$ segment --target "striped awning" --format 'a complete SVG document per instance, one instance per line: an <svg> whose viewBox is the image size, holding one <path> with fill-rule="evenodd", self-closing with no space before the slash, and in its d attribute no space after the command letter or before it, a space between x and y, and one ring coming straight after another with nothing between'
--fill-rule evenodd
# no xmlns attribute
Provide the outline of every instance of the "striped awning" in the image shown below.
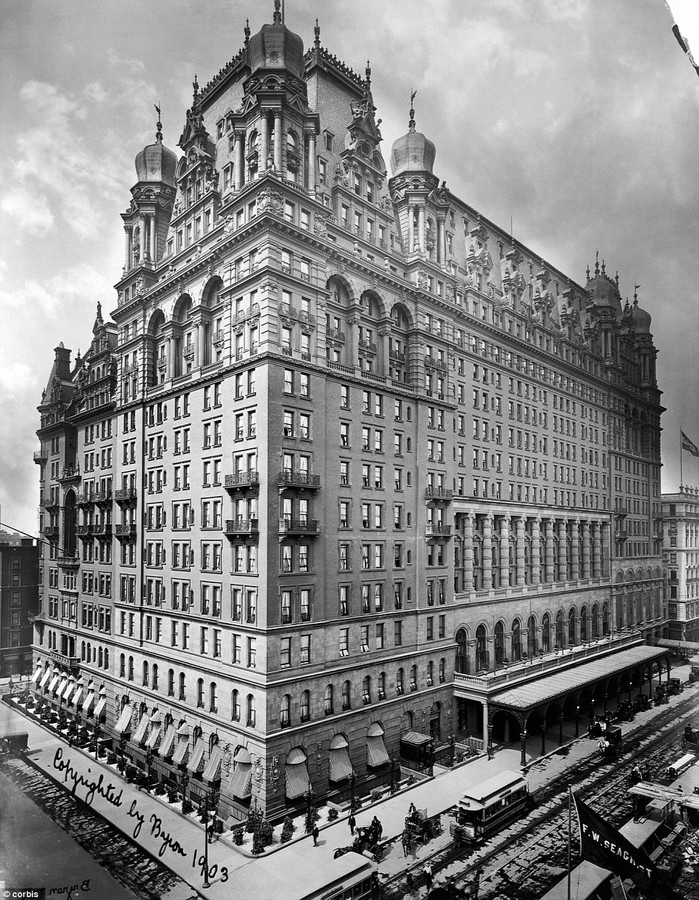
<svg viewBox="0 0 699 900"><path fill-rule="evenodd" d="M51 670L47 667L46 671L45 671L40 683L40 687L43 688L45 687L51 675Z"/></svg>
<svg viewBox="0 0 699 900"><path fill-rule="evenodd" d="M60 683L56 692L56 695L58 699L62 698L64 692L70 683L66 675L64 675Z"/></svg>
<svg viewBox="0 0 699 900"><path fill-rule="evenodd" d="M329 756L329 779L333 782L339 782L348 779L352 773L352 767L348 751L348 742L344 735L337 735L330 741Z"/></svg>
<svg viewBox="0 0 699 900"><path fill-rule="evenodd" d="M51 680L48 690L51 692L55 691L57 686L60 679L60 674L56 673Z"/></svg>
<svg viewBox="0 0 699 900"><path fill-rule="evenodd" d="M88 713L91 705L94 701L95 697L94 688L88 688L88 691L82 703L83 712Z"/></svg>
<svg viewBox="0 0 699 900"><path fill-rule="evenodd" d="M205 782L214 782L220 778L220 770L223 751L220 745L216 744L212 749L209 759L204 769L202 777Z"/></svg>
<svg viewBox="0 0 699 900"><path fill-rule="evenodd" d="M178 765L183 764L186 760L189 742L187 737L180 736L174 753L172 757L172 763Z"/></svg>
<svg viewBox="0 0 699 900"><path fill-rule="evenodd" d="M99 718L103 711L106 705L107 698L101 697L98 701L95 707L94 712L94 717Z"/></svg>
<svg viewBox="0 0 699 900"><path fill-rule="evenodd" d="M305 754L296 747L287 757L285 766L286 786L285 794L288 799L295 799L302 796L308 789L309 779Z"/></svg>
<svg viewBox="0 0 699 900"><path fill-rule="evenodd" d="M32 677L32 683L37 683L37 682L40 678L43 672L43 667L40 665L37 669Z"/></svg>
<svg viewBox="0 0 699 900"><path fill-rule="evenodd" d="M133 714L133 708L128 702L123 708L120 716L115 726L116 731L121 734L130 730L132 714Z"/></svg>
<svg viewBox="0 0 699 900"><path fill-rule="evenodd" d="M247 761L241 759L239 753L230 785L230 791L232 795L241 800L245 800L251 796L252 776L252 764L248 753L246 751Z"/></svg>
<svg viewBox="0 0 699 900"><path fill-rule="evenodd" d="M67 702L73 693L75 688L75 678L71 677L63 693L63 701Z"/></svg>
<svg viewBox="0 0 699 900"><path fill-rule="evenodd" d="M134 743L139 743L144 742L150 718L148 714L145 711L142 715L132 739Z"/></svg>
<svg viewBox="0 0 699 900"><path fill-rule="evenodd" d="M196 741L190 758L187 764L187 770L194 774L196 774L202 766L204 753L206 748L206 742L203 737L199 737Z"/></svg>
<svg viewBox="0 0 699 900"><path fill-rule="evenodd" d="M176 728L174 724L170 724L167 729L159 747L159 754L164 758L171 756L177 733Z"/></svg>
<svg viewBox="0 0 699 900"><path fill-rule="evenodd" d="M75 704L77 708L77 706L84 686L80 683L78 683L75 688L75 690L71 697L70 702Z"/></svg>
<svg viewBox="0 0 699 900"><path fill-rule="evenodd" d="M146 746L150 748L155 748L161 734L162 728L162 721L154 721L153 717L151 720L151 727L146 742Z"/></svg>
<svg viewBox="0 0 699 900"><path fill-rule="evenodd" d="M369 728L367 734L367 765L371 768L376 768L387 764L390 760L384 744L384 731L382 726L378 723L372 723Z"/></svg>

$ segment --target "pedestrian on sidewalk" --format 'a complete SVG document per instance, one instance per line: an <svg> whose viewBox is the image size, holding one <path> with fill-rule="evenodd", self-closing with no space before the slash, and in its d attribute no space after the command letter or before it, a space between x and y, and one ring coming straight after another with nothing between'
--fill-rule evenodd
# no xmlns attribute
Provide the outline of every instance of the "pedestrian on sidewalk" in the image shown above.
<svg viewBox="0 0 699 900"><path fill-rule="evenodd" d="M426 882L428 893L431 888L433 881L433 876L431 864L429 862L425 864L423 870L423 874Z"/></svg>
<svg viewBox="0 0 699 900"><path fill-rule="evenodd" d="M316 824L313 828L312 833L313 840L314 842L314 846L315 846L319 845L317 843L319 835L319 830Z"/></svg>
<svg viewBox="0 0 699 900"><path fill-rule="evenodd" d="M353 813L351 812L349 817L348 822L350 829L351 834L354 835L355 831L356 823L356 819Z"/></svg>
<svg viewBox="0 0 699 900"><path fill-rule="evenodd" d="M412 894L415 888L414 878L411 872L407 872L406 886L409 893Z"/></svg>

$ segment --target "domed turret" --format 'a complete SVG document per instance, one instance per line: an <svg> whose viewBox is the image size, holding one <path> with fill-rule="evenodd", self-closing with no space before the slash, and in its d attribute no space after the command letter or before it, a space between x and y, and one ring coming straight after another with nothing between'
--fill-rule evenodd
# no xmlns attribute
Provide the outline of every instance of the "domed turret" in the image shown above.
<svg viewBox="0 0 699 900"><path fill-rule="evenodd" d="M596 261L594 277L590 279L588 270L588 280L586 286L592 304L597 307L611 307L620 318L622 312L621 299L618 283L606 275L604 260L600 269L598 258Z"/></svg>
<svg viewBox="0 0 699 900"><path fill-rule="evenodd" d="M408 133L395 141L391 151L391 163L392 173L394 177L404 172L426 172L433 175L433 167L436 154L435 146L424 134L416 132L415 127L414 109L412 105L415 96L414 92L411 96L411 103L409 127Z"/></svg>
<svg viewBox="0 0 699 900"><path fill-rule="evenodd" d="M632 318L635 331L637 335L646 334L650 334L650 328L652 319L650 314L639 306L636 298L634 298L634 304L632 310Z"/></svg>
<svg viewBox="0 0 699 900"><path fill-rule="evenodd" d="M162 140L162 124L158 120L157 125L156 142L147 146L137 154L135 161L138 182L160 182L174 187L177 158L175 153L164 146Z"/></svg>
<svg viewBox="0 0 699 900"><path fill-rule="evenodd" d="M292 32L283 24L280 9L280 0L275 0L275 10L272 24L267 24L256 34L250 38L248 49L248 57L252 73L261 69L286 70L300 79L304 77L305 69L303 41L300 36Z"/></svg>

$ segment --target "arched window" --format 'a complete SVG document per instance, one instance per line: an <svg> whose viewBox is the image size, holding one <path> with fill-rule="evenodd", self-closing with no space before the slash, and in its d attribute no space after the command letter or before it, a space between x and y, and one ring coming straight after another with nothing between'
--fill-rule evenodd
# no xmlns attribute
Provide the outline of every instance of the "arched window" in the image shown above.
<svg viewBox="0 0 699 900"><path fill-rule="evenodd" d="M132 656L129 656L128 661L128 672L127 677L129 681L134 681L134 660Z"/></svg>
<svg viewBox="0 0 699 900"><path fill-rule="evenodd" d="M236 689L231 692L231 701L232 721L240 721L241 715L240 696L239 691Z"/></svg>
<svg viewBox="0 0 699 900"><path fill-rule="evenodd" d="M211 682L209 686L209 711L214 713L218 713L218 705L217 686L216 682Z"/></svg>
<svg viewBox="0 0 699 900"><path fill-rule="evenodd" d="M143 673L142 682L143 686L149 686L149 666L148 662L144 661L143 664Z"/></svg>
<svg viewBox="0 0 699 900"><path fill-rule="evenodd" d="M592 608L592 619L591 623L592 629L592 639L598 639L600 632L599 609L599 605L595 603Z"/></svg>
<svg viewBox="0 0 699 900"><path fill-rule="evenodd" d="M412 664L410 671L410 692L417 690L418 673L418 669L416 664Z"/></svg>
<svg viewBox="0 0 699 900"><path fill-rule="evenodd" d="M378 693L378 699L383 701L386 697L386 677L385 672L381 672L378 677L377 687Z"/></svg>
<svg viewBox="0 0 699 900"><path fill-rule="evenodd" d="M476 633L476 670L479 671L487 670L489 667L489 663L487 647L487 638L485 626L482 624L478 626Z"/></svg>
<svg viewBox="0 0 699 900"><path fill-rule="evenodd" d="M550 652L551 646L551 622L550 615L546 612L542 619L542 650L546 653Z"/></svg>
<svg viewBox="0 0 699 900"><path fill-rule="evenodd" d="M351 707L351 684L349 680L348 680L343 683L342 690L342 710L349 710Z"/></svg>
<svg viewBox="0 0 699 900"><path fill-rule="evenodd" d="M368 675L364 677L362 685L362 700L365 705L371 702L371 676Z"/></svg>
<svg viewBox="0 0 699 900"><path fill-rule="evenodd" d="M174 697L175 693L175 674L173 669L168 669L167 688L167 692L169 697Z"/></svg>
<svg viewBox="0 0 699 900"><path fill-rule="evenodd" d="M501 620L495 624L495 640L494 644L495 660L495 665L502 665L505 658L505 643L504 626Z"/></svg>
<svg viewBox="0 0 699 900"><path fill-rule="evenodd" d="M568 616L568 645L573 647L576 643L576 612L574 608L571 608Z"/></svg>
<svg viewBox="0 0 699 900"><path fill-rule="evenodd" d="M536 623L536 619L534 615L530 615L527 622L527 654L530 659L538 653L537 628Z"/></svg>
<svg viewBox="0 0 699 900"><path fill-rule="evenodd" d="M182 700L186 700L186 677L184 673L180 673L179 678L179 695L178 699Z"/></svg>
<svg viewBox="0 0 699 900"><path fill-rule="evenodd" d="M120 654L120 659L119 672L122 679L126 677L126 658L124 653ZM84 641L83 643L83 649L84 647Z"/></svg>
<svg viewBox="0 0 699 900"><path fill-rule="evenodd" d="M288 727L290 724L290 716L291 698L289 694L284 694L281 699L280 714L280 723L281 727Z"/></svg>
<svg viewBox="0 0 699 900"><path fill-rule="evenodd" d="M555 642L556 648L561 649L564 647L564 617L563 613L560 609L556 615L555 630Z"/></svg>
<svg viewBox="0 0 699 900"><path fill-rule="evenodd" d="M248 727L256 727L256 708L255 699L252 694L248 694L246 706L247 706L247 711L246 722Z"/></svg>
<svg viewBox="0 0 699 900"><path fill-rule="evenodd" d="M302 692L300 704L300 718L302 722L310 721L310 694L307 690Z"/></svg>
<svg viewBox="0 0 699 900"><path fill-rule="evenodd" d="M580 617L580 642L585 644L588 640L588 610L587 606L583 606L581 610Z"/></svg>
<svg viewBox="0 0 699 900"><path fill-rule="evenodd" d="M105 649L104 654L104 668L107 669L109 668L109 649Z"/></svg>
<svg viewBox="0 0 699 900"><path fill-rule="evenodd" d="M151 680L153 690L158 690L159 686L158 682L159 674L158 665L154 663L152 667L152 682Z"/></svg>
<svg viewBox="0 0 699 900"><path fill-rule="evenodd" d="M196 700L198 708L204 708L204 681L201 677L197 681Z"/></svg>
<svg viewBox="0 0 699 900"><path fill-rule="evenodd" d="M432 686L434 682L434 665L433 661L429 661L427 665L426 673L427 685Z"/></svg>
<svg viewBox="0 0 699 900"><path fill-rule="evenodd" d="M400 667L397 671L396 680L396 691L399 695L404 693L404 669Z"/></svg>
<svg viewBox="0 0 699 900"><path fill-rule="evenodd" d="M439 662L439 682L444 683L446 679L446 658L442 657Z"/></svg>
<svg viewBox="0 0 699 900"><path fill-rule="evenodd" d="M469 670L468 649L468 636L465 629L461 628L457 631L456 638L457 647L455 665L456 672L464 674L468 674Z"/></svg>
<svg viewBox="0 0 699 900"><path fill-rule="evenodd" d="M521 625L519 619L517 619L512 623L511 646L511 658L513 662L519 661L522 655L521 632Z"/></svg>
<svg viewBox="0 0 699 900"><path fill-rule="evenodd" d="M602 620L602 632L604 636L608 636L610 627L609 624L609 605L606 600L603 605Z"/></svg>
<svg viewBox="0 0 699 900"><path fill-rule="evenodd" d="M324 702L324 709L325 715L333 714L334 710L334 692L332 684L328 684L325 689Z"/></svg>

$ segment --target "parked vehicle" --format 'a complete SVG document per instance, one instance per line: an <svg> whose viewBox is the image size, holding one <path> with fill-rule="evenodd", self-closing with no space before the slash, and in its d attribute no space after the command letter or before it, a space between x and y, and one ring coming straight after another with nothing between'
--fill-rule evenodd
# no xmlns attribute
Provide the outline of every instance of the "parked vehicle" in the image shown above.
<svg viewBox="0 0 699 900"><path fill-rule="evenodd" d="M680 678L671 678L668 682L666 688L668 695L678 695L683 692L684 686Z"/></svg>

